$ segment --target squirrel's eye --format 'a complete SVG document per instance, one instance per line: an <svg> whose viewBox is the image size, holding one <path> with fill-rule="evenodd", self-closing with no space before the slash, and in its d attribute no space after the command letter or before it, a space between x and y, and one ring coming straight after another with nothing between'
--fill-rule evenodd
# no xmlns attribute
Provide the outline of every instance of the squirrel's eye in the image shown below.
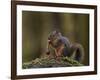
<svg viewBox="0 0 100 80"><path fill-rule="evenodd" d="M51 36L54 37L55 37L55 35Z"/></svg>

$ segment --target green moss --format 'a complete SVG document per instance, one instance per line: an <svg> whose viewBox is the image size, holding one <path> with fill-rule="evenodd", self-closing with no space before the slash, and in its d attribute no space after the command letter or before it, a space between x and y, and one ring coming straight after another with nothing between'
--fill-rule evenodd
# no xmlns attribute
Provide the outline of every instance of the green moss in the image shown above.
<svg viewBox="0 0 100 80"><path fill-rule="evenodd" d="M54 58L49 59L51 58L36 58L36 59L26 63L23 63L22 67L23 69L32 68L44 68L57 67L67 67L71 66L69 67L74 66L83 66L83 64L79 63L79 62L68 57L60 57L60 59L58 60Z"/></svg>

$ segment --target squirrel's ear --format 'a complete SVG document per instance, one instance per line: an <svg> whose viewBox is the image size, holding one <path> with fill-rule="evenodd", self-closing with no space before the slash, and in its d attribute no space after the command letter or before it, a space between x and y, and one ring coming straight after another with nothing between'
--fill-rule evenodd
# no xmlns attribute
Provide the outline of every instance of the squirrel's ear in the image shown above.
<svg viewBox="0 0 100 80"><path fill-rule="evenodd" d="M57 29L56 31L57 35L59 32Z"/></svg>

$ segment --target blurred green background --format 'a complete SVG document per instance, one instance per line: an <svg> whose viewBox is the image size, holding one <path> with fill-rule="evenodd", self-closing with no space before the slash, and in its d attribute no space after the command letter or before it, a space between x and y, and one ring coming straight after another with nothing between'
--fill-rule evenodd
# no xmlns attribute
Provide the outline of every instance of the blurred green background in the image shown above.
<svg viewBox="0 0 100 80"><path fill-rule="evenodd" d="M89 65L89 14L83 14L67 13L63 13L47 12L42 12L26 11L22 11L22 61L23 63L26 62L30 61L41 56L45 53L47 44L47 40L49 33L50 33L55 30L59 30L62 34L64 36L68 37L71 42L74 43L79 43L83 45L85 52L84 58L85 56L85 58L83 62L85 65Z"/></svg>

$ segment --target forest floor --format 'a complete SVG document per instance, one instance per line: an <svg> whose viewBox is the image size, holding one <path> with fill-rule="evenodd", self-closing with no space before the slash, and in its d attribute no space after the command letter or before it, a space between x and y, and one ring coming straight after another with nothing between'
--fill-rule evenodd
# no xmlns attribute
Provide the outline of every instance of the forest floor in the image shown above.
<svg viewBox="0 0 100 80"><path fill-rule="evenodd" d="M23 63L22 67L23 69L34 68L44 68L57 67L66 67L79 66L83 66L83 64L79 63L79 62L68 57L62 57L58 60L54 58L36 58L36 59L29 62L27 62Z"/></svg>

